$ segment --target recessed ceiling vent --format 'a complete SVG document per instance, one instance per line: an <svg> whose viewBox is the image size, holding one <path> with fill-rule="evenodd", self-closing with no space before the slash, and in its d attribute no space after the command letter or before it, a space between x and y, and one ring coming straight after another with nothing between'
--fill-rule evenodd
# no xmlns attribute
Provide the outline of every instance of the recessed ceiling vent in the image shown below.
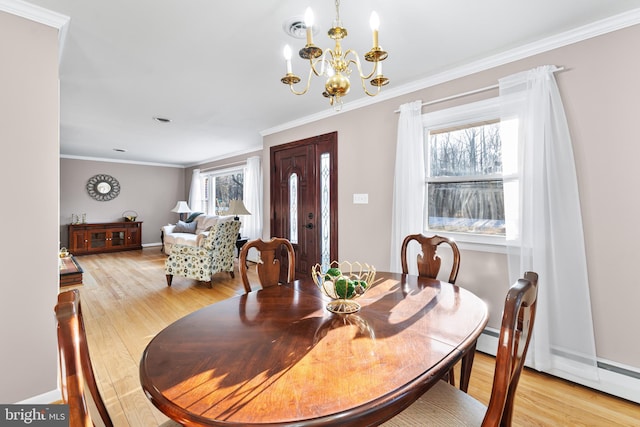
<svg viewBox="0 0 640 427"><path fill-rule="evenodd" d="M288 19L284 21L282 27L285 33L290 36L297 39L306 39L306 26L304 22L304 18L301 16L297 16ZM317 25L313 27L313 32L314 36L318 34L318 27Z"/></svg>

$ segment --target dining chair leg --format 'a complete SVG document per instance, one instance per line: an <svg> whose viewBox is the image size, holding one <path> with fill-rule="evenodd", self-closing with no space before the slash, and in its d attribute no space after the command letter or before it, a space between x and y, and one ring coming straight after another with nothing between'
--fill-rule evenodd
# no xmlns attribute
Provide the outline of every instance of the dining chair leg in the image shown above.
<svg viewBox="0 0 640 427"><path fill-rule="evenodd" d="M166 276L167 284L170 288L172 284L172 277L174 276L167 274Z"/></svg>
<svg viewBox="0 0 640 427"><path fill-rule="evenodd" d="M463 356L461 361L460 384L460 390L466 393L468 389L472 368L475 352L477 342L474 342L473 344Z"/></svg>

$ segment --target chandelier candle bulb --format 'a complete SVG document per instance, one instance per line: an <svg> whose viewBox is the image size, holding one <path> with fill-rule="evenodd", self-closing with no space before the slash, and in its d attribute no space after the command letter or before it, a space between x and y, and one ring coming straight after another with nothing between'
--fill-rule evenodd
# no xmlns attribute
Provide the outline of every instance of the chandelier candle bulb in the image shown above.
<svg viewBox="0 0 640 427"><path fill-rule="evenodd" d="M291 61L292 53L291 49L289 45L285 45L284 50L283 52L286 63L287 74L291 74L292 72L292 68Z"/></svg>
<svg viewBox="0 0 640 427"><path fill-rule="evenodd" d="M309 7L305 10L304 20L306 31L307 45L310 46L313 44L312 33L312 29L314 22L314 16L311 8Z"/></svg>
<svg viewBox="0 0 640 427"><path fill-rule="evenodd" d="M373 47L374 49L378 47L378 34L379 26L380 22L378 14L374 11L373 11L370 18L370 26L373 33Z"/></svg>

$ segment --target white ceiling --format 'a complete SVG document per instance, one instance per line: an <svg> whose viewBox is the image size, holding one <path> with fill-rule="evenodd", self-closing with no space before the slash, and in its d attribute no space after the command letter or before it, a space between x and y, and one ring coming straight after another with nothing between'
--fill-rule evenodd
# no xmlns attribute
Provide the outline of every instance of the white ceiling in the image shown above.
<svg viewBox="0 0 640 427"><path fill-rule="evenodd" d="M29 0L34 4L71 17L60 69L61 91L61 155L186 166L260 149L262 144L261 132L311 115L336 114L321 95L323 82L316 77L309 94L295 97L279 79L286 73L282 50L288 42L296 53L305 43L285 34L282 23L295 16L302 16L307 5L313 8L319 29L314 41L321 48L334 47L326 33L334 17L335 6L332 0L236 0L227 2L208 0ZM380 16L380 45L390 53L384 64L384 74L392 81L383 91L389 96L428 78L482 59L624 13L638 15L640 0L412 0L343 0L340 8L342 21L350 33L343 43L343 49L353 48L362 55L371 48L371 33L368 26L370 12L375 9ZM360 85L352 80L352 88L345 100L344 111L365 101ZM298 57L293 64L293 71L305 80L308 66ZM165 124L152 120L156 116L170 118L172 123ZM126 149L125 153L114 152L113 148Z"/></svg>

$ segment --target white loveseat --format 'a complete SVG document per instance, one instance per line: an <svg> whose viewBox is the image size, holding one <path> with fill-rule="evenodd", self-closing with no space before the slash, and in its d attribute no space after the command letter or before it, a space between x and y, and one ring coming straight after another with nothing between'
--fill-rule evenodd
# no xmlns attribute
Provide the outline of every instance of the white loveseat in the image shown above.
<svg viewBox="0 0 640 427"><path fill-rule="evenodd" d="M189 223L180 221L176 224L170 224L162 227L163 245L163 253L169 255L174 244L182 244L196 247L201 246L204 238L213 226L220 221L226 221L233 220L234 216L222 216L201 214Z"/></svg>

